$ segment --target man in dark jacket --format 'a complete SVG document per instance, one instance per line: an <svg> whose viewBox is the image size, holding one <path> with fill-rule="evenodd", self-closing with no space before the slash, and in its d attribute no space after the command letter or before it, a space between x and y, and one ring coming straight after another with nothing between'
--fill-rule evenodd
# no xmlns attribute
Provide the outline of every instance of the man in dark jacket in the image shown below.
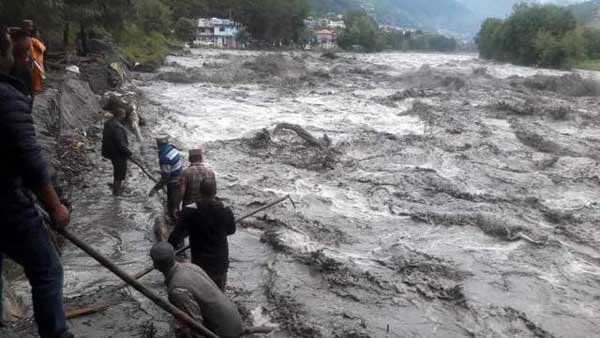
<svg viewBox="0 0 600 338"><path fill-rule="evenodd" d="M227 273L229 266L229 252L227 236L235 234L236 228L233 214L230 208L224 206L222 202L215 198L197 201L196 208L190 207L184 209L179 218L175 228L169 238L169 243L175 246L179 243L183 242L185 235L189 234L192 258L192 263L198 265L206 272L222 291L225 291L227 277ZM211 182L204 181L202 185L202 190L209 190L213 188Z"/></svg>
<svg viewBox="0 0 600 338"><path fill-rule="evenodd" d="M113 165L113 195L120 196L123 192L123 186L127 171L127 160L133 155L129 148L127 132L123 124L126 118L126 111L120 108L116 108L113 113L113 117L107 121L104 125L102 145L102 156L110 160Z"/></svg>
<svg viewBox="0 0 600 338"><path fill-rule="evenodd" d="M33 192L50 215L54 227L65 227L69 222L69 212L61 203L50 181L46 161L36 140L30 103L25 94L23 83L8 75L13 64L12 43L6 29L2 28L0 32L0 145L0 156L3 160L0 170L0 241L0 251L23 267L31 285L34 314L40 336L44 338L68 338L72 336L67 329L62 297L63 281L63 272L61 263L29 191Z"/></svg>

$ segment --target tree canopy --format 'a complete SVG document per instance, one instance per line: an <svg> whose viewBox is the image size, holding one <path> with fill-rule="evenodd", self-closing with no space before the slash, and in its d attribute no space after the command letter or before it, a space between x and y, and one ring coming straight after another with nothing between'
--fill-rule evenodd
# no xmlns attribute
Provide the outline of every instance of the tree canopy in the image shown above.
<svg viewBox="0 0 600 338"><path fill-rule="evenodd" d="M580 26L577 19L572 11L566 7L554 5L533 5L521 4L515 6L511 16L504 20L496 19L487 19L482 25L476 39L482 58L511 62L526 65L537 65L549 67L563 67L571 65L577 61L594 52L595 43L587 40L596 37L593 33L585 32Z"/></svg>

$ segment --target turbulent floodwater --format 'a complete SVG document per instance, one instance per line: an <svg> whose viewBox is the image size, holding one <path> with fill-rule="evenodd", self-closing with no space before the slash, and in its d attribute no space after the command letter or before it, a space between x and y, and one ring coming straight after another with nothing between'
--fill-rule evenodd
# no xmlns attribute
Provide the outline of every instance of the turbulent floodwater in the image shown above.
<svg viewBox="0 0 600 338"><path fill-rule="evenodd" d="M241 213L288 193L298 206L283 205L248 223L230 240L232 252L231 286L246 311L261 312L283 328L275 337L599 337L598 290L600 278L599 226L598 115L600 87L595 73L576 74L484 63L469 55L407 54L345 55L332 60L313 54L272 54L241 52L196 51L192 57L173 57L157 81L143 83L142 90L160 112L155 132L172 134L185 149L202 144L219 176L219 193ZM333 144L327 151L309 146L293 133L273 129L280 122L298 124L318 138L326 134Z"/></svg>
<svg viewBox="0 0 600 338"><path fill-rule="evenodd" d="M243 223L230 241L232 263L229 275L229 290L249 322L280 324L273 337L600 337L599 311L600 263L600 176L600 111L598 74L561 72L486 63L470 55L406 54L341 55L333 59L305 53L271 53L201 50L188 57L173 57L159 75L136 75L135 84L144 96L140 108L150 123L145 136L168 133L183 150L202 145L218 175L219 193L239 216L288 193L297 205L283 204ZM90 178L90 189L79 193L79 218L73 227L131 273L148 264L147 252L152 244L152 224L159 202L143 197L150 186L137 171L128 182L134 197L112 200L106 192L111 170L105 162ZM72 298L119 282L73 248L65 252L66 294ZM312 147L290 130L274 128L284 122L301 126L318 139L330 139L329 147ZM161 313L133 293L147 315L158 319ZM159 290L161 278L154 273L145 282ZM152 148L143 150L148 164L156 162ZM116 330L126 330L127 323L116 321ZM130 306L122 310L130 314L138 310ZM120 312L108 313L110 320Z"/></svg>

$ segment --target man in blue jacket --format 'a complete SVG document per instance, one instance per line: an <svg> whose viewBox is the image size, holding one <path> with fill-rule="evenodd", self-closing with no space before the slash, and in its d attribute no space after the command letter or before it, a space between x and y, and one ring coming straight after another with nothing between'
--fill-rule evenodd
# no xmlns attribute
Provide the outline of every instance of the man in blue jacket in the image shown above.
<svg viewBox="0 0 600 338"><path fill-rule="evenodd" d="M8 75L13 64L12 44L6 28L0 28L0 145L0 156L3 162L0 168L0 244L0 252L12 259L22 266L30 283L35 318L41 338L73 338L67 329L63 304L63 269L57 253L51 242L41 216L36 208L29 191L33 192L52 219L53 227L64 227L69 223L70 217L68 210L60 201L50 181L46 161L43 156L41 146L37 143L30 102L26 96L24 83Z"/></svg>
<svg viewBox="0 0 600 338"><path fill-rule="evenodd" d="M183 171L183 163L180 152L170 143L168 137L161 137L157 139L157 145L159 152L159 162L161 173L161 179L150 191L149 195L152 196L160 189L167 185L168 205L168 213L172 220L175 220L179 209L178 201L179 187L179 179Z"/></svg>

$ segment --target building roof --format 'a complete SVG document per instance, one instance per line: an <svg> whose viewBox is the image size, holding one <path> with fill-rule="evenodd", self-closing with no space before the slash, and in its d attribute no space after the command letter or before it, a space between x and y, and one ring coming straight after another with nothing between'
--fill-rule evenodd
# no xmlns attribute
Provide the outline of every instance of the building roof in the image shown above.
<svg viewBox="0 0 600 338"><path fill-rule="evenodd" d="M313 33L320 35L334 35L335 33L335 32L331 30L324 29L322 30L316 31Z"/></svg>
<svg viewBox="0 0 600 338"><path fill-rule="evenodd" d="M198 21L198 27L205 27L226 26L234 26L237 24L232 20L228 19L216 18L199 18Z"/></svg>

